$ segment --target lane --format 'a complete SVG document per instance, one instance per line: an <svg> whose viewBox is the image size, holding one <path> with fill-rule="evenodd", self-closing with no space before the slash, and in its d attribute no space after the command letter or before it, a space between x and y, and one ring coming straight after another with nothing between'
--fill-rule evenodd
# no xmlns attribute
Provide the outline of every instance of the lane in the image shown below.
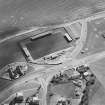
<svg viewBox="0 0 105 105"><path fill-rule="evenodd" d="M85 41L87 36L87 22L86 21L82 21L82 25L81 34L79 41L78 40L76 44L78 45L76 47L71 54L72 58L75 58L80 52L83 47Z"/></svg>
<svg viewBox="0 0 105 105"><path fill-rule="evenodd" d="M105 11L101 11L103 12L96 13L96 14L89 17L85 19L88 23L89 22L93 20L105 17Z"/></svg>
<svg viewBox="0 0 105 105"><path fill-rule="evenodd" d="M49 25L37 27L32 27L32 28L25 31L25 30L16 34L15 34L12 36L7 37L0 40L0 43L2 43L13 38L17 37L18 36L27 35L27 33L35 31L41 28L46 28L44 29L49 28L55 28L66 27L66 26L74 24L78 22L82 22L84 20L88 22L90 21L104 17L105 17L105 11L100 12L95 14L91 14L93 15L88 17L87 18L75 20L69 22L69 21L66 23L62 23L58 25L59 24L55 25Z"/></svg>
<svg viewBox="0 0 105 105"><path fill-rule="evenodd" d="M92 63L101 59L105 57L105 51L102 52L98 53L97 53L89 56L82 59L85 63Z"/></svg>
<svg viewBox="0 0 105 105"><path fill-rule="evenodd" d="M43 91L41 103L43 103L43 105L46 105L47 104L46 101L47 87L47 84L45 80L42 78L37 79L40 81L42 88L42 93Z"/></svg>
<svg viewBox="0 0 105 105"><path fill-rule="evenodd" d="M7 25L7 28L12 26L15 27L15 26L23 29L25 26L26 28L29 27L39 25L41 26L47 24L45 25L51 24L55 24L64 23L64 20L69 20L74 17L72 16L74 12L79 15L80 14L78 13L83 14L81 13L86 14L85 12L87 11L88 13L88 10L91 15L91 7L86 4L88 3L91 4L91 2L90 1L72 0L68 1L62 0L47 0L49 1L43 0L44 1L33 0L27 1L29 0L9 0L8 2L5 0L1 0L0 3L0 15L1 13L0 22L0 31L6 31L5 28ZM77 14L76 16L74 15L75 18L77 18ZM10 35L5 35L8 36ZM86 1L87 3L85 3ZM77 10L78 12L76 12ZM1 37L1 33L0 35ZM84 9L81 9L82 8ZM78 10L79 8L79 11ZM86 8L86 11L85 10ZM82 10L82 13L81 12Z"/></svg>
<svg viewBox="0 0 105 105"><path fill-rule="evenodd" d="M79 45L77 46L77 50L74 50L74 52L77 52L77 50L79 50L82 47L82 43L80 43L80 46ZM5 56L4 58L2 55L0 56L1 57L1 59L4 59L1 61L1 66L2 64L4 65L3 63L6 63L4 62L2 63L2 61L3 61L8 58ZM14 36L13 37L9 37L8 38L1 41L1 43L4 42L12 38L15 38ZM18 34L16 35L16 38L17 36L21 36L21 34L24 35L25 33ZM3 50L0 50L6 53L6 51ZM12 59L11 62L12 62L12 60L14 60L11 56L11 59ZM13 56L16 56L16 54L13 55ZM27 31L29 32L29 31L32 31L32 30ZM65 24L65 25L68 25L68 24ZM78 20L79 22L80 20ZM33 29L35 31L35 29ZM19 55L19 53L17 55ZM73 53L73 55L75 54ZM6 56L7 54L5 54ZM73 24L73 23L70 23ZM13 46L12 49L13 49ZM3 48L5 48L3 47ZM22 56L21 57L22 58ZM63 24L64 25L64 24ZM27 33L27 32L26 32ZM11 45L10 45L11 46ZM5 46L6 47L6 46ZM17 49L16 50L17 50ZM3 53L4 54L4 53ZM10 57L9 57L10 58ZM16 60L16 59L15 60Z"/></svg>
<svg viewBox="0 0 105 105"><path fill-rule="evenodd" d="M96 61L102 59L103 57L105 57L105 51L104 52L98 53L87 57L80 60L77 60L78 63L81 61L85 62L85 63L91 63ZM54 68L53 66L51 69L50 69L51 71L50 72L53 70L55 70L55 69L59 68L59 71L61 68L65 68L63 67L66 63L61 66L58 66ZM66 66L68 65L68 62L69 62L70 65L70 62L71 62L71 65L76 65L74 64L74 61L72 61L70 60L70 62L69 61L67 61L67 65ZM44 81L41 81L42 82L43 86L45 85L45 82ZM83 35L84 31L82 32ZM31 77L31 79L33 78ZM45 87L43 87L45 89ZM27 80L29 79L29 78ZM86 25L86 24L85 24ZM84 29L85 29L85 28ZM81 37L82 38L82 37ZM80 46L79 46L80 47ZM70 67L70 66L69 66ZM59 68L60 67L60 68ZM49 70L49 69L48 69ZM58 71L58 70L57 70Z"/></svg>
<svg viewBox="0 0 105 105"><path fill-rule="evenodd" d="M47 70L39 70L40 71L34 72L34 74L37 74L36 77L38 77L41 73L43 73L43 72L50 72L51 73L51 71L59 71L63 69L67 69L68 66L70 67L70 62L71 62L71 66L75 65L75 64L80 64L82 62L82 63L91 63L91 62L95 62L96 60L102 59L103 57L105 57L105 51L100 53L98 53L84 58L79 60L74 60L72 61L70 60L70 61L65 62L63 65L59 65L59 66L52 67L50 69L47 69ZM31 74L30 75L31 75L31 78L27 78L27 80L26 81L32 79L32 78L35 78L35 75L32 76ZM18 84L18 83L16 85L22 84L24 82L24 79L20 81L22 81L21 83ZM68 63L69 62L69 63ZM39 75L38 74L39 74Z"/></svg>
<svg viewBox="0 0 105 105"><path fill-rule="evenodd" d="M12 81L1 78L0 79L0 92L7 88L8 87L14 83ZM4 84L5 84L5 85L4 86Z"/></svg>
<svg viewBox="0 0 105 105"><path fill-rule="evenodd" d="M20 84L16 86L17 85L12 85L8 88L7 88L4 90L0 92L0 103L5 101L6 100L7 100L14 96L17 92L30 90L31 89L37 88L41 85L39 83L34 80L32 81L30 81L26 83Z"/></svg>
<svg viewBox="0 0 105 105"><path fill-rule="evenodd" d="M23 94L24 99L26 99L26 98L31 96L35 93L37 92L37 87L33 87L35 88L26 89L19 92L22 92ZM2 104L5 104L3 103L8 104L9 104L11 100L15 97L16 97L16 93L15 93L11 95L7 98L5 99L7 100L2 101L1 105Z"/></svg>
<svg viewBox="0 0 105 105"><path fill-rule="evenodd" d="M102 85L105 91L105 57L103 57L103 58L97 61L90 63L89 65L92 71L96 76L98 80L99 80Z"/></svg>
<svg viewBox="0 0 105 105"><path fill-rule="evenodd" d="M24 83L24 80L27 81L32 79L36 77L40 77L40 76L44 74L42 73L49 73L49 74L53 72L57 72L63 70L67 70L67 68L70 68L76 65L83 64L81 63L86 64L84 63L88 64L94 62L103 58L104 56L105 58L105 51L103 51L103 52L95 54L85 57L81 59L78 59L68 60L65 62L63 64L54 66L47 69L43 69L36 71L34 71L26 76L26 77L23 78L23 80L20 80L23 82L18 81L16 85L18 85ZM30 76L31 74L31 78Z"/></svg>

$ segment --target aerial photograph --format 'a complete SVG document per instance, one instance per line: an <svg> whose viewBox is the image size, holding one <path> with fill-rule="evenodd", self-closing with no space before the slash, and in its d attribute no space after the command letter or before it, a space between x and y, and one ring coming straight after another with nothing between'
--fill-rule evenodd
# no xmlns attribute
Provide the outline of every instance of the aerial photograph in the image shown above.
<svg viewBox="0 0 105 105"><path fill-rule="evenodd" d="M0 0L0 105L105 105L105 0Z"/></svg>

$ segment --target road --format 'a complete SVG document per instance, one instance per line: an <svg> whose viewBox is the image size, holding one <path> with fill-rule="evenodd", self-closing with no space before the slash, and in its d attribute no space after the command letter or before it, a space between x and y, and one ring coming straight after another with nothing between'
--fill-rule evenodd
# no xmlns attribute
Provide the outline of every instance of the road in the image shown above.
<svg viewBox="0 0 105 105"><path fill-rule="evenodd" d="M36 77L40 77L40 75L42 75L44 73L51 74L53 72L57 72L61 70L68 70L66 69L70 68L74 66L77 66L83 63L84 64L88 64L96 61L101 59L105 57L105 51L98 53L85 57L81 59L76 59L76 57L81 50L86 39L87 35L87 22L91 20L91 17L89 20L89 18L87 19L83 19L82 24L81 37L78 43L77 44L76 48L74 50L71 54L70 56L71 58L66 60L63 64L59 65L57 65L53 67L46 69L42 69L38 71L34 71L26 76L22 79L17 81L13 86L17 86L22 84L26 82L24 81L28 81L34 79ZM44 91L43 93L43 97L42 102L43 100L44 105L46 105L46 100L45 102L46 98L47 88L48 83L51 78L49 80L39 79L40 82ZM0 96L1 98L1 94ZM103 16L104 18L104 15ZM93 17L92 18L93 20ZM96 20L96 17L95 18Z"/></svg>
<svg viewBox="0 0 105 105"><path fill-rule="evenodd" d="M42 90L43 90L41 103L43 103L43 105L44 105L48 104L46 102L47 88L48 83L46 83L46 82L43 78L39 78L40 84L41 82Z"/></svg>

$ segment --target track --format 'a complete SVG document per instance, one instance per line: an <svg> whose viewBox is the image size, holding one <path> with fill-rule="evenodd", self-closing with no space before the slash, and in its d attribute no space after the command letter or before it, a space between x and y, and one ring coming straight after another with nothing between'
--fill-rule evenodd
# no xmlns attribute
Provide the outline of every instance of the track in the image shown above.
<svg viewBox="0 0 105 105"><path fill-rule="evenodd" d="M42 75L43 75L43 73L49 74L49 77L51 73L56 72L63 70L68 70L66 69L70 68L74 66L77 66L83 64L88 64L96 61L101 59L105 57L105 51L98 53L85 57L81 59L76 59L76 57L80 52L83 47L85 41L87 36L88 36L87 33L87 22L91 21L92 20L99 19L97 18L105 17L105 13L101 15L99 14L95 15L97 16L92 16L85 19L74 21L74 22L61 25L57 26L52 26L55 27L59 27L66 26L72 24L74 24L76 22L80 22L82 23L81 36L78 42L76 43L77 45L76 47L70 55L70 58L69 58L62 64L54 66L48 69L43 69L36 71L32 71L34 72L28 75L22 79L18 81L17 82L14 86L20 85L24 83L26 82L24 81L29 81L35 78L35 77L39 78L39 83L40 81L43 91L43 97L42 99L43 105L46 105L46 99L47 87L49 80L46 80L46 81L42 78L39 77ZM10 40L12 38L16 38L14 37L20 36L26 33L33 31L35 31L35 29L31 30L26 32L24 32L20 34L15 35L17 36L9 37L0 41L0 43L2 43L7 40Z"/></svg>

